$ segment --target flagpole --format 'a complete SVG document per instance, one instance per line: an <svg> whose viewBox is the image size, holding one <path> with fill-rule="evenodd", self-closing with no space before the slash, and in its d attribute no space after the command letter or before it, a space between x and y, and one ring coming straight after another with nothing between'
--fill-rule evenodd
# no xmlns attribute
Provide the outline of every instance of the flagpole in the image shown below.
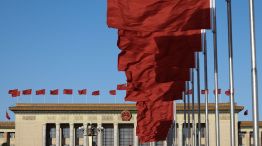
<svg viewBox="0 0 262 146"><path fill-rule="evenodd" d="M195 70L191 69L191 79L192 93L192 118L193 128L192 126L193 130L193 146L197 145L196 144L196 134L195 119L195 100L194 85L194 71Z"/></svg>
<svg viewBox="0 0 262 146"><path fill-rule="evenodd" d="M177 113L176 102L174 99L173 104L173 109L174 115L174 119L173 123L174 121L173 125L174 123L173 130L174 131L172 131L174 135L173 138L173 145L171 146L175 146L176 144L177 138L176 140L177 136L177 130L176 132L177 128L177 124L176 126L177 120L177 115L176 117Z"/></svg>
<svg viewBox="0 0 262 146"><path fill-rule="evenodd" d="M188 90L187 99L187 106L188 118L188 122L187 126L188 130L187 133L188 131L188 145L189 143L189 137L191 134L190 118L190 95L189 91L190 89L188 80L186 84L187 84L187 92Z"/></svg>
<svg viewBox="0 0 262 146"><path fill-rule="evenodd" d="M71 96L72 100L71 98L72 101L72 105L74 103L73 94Z"/></svg>
<svg viewBox="0 0 262 146"><path fill-rule="evenodd" d="M201 115L200 111L201 112L200 110L201 106L200 108L201 104L200 106L201 101L200 92L200 69L199 65L200 67L199 63L200 65L199 60L199 53L196 53L196 59L197 57L196 61L196 65L197 77L197 92L198 108L198 130L197 128L198 136L198 146L202 145L201 144Z"/></svg>
<svg viewBox="0 0 262 146"><path fill-rule="evenodd" d="M254 146L258 146L259 144L259 133L258 122L259 118L258 97L257 73L256 60L256 51L255 32L255 27L254 8L254 0L249 0L249 2L250 26L251 52L251 60L252 66L251 70L252 76L252 97L253 103L252 101L253 111L253 142Z"/></svg>
<svg viewBox="0 0 262 146"><path fill-rule="evenodd" d="M235 146L235 116L234 99L234 84L233 67L233 52L232 35L232 22L231 5L231 0L226 0L227 5L227 9L228 27L228 43L229 61L229 67L230 89L230 132L231 146Z"/></svg>
<svg viewBox="0 0 262 146"><path fill-rule="evenodd" d="M203 50L204 58L204 74L205 90L205 119L206 127L205 134L206 132L205 136L205 140L206 146L209 146L209 115L208 102L209 104L208 97L209 99L208 94L208 76L207 61L207 47L206 36L206 32L204 32L204 52Z"/></svg>
<svg viewBox="0 0 262 146"><path fill-rule="evenodd" d="M216 141L216 146L220 146L220 129L219 112L219 105L218 88L218 65L217 42L217 37L216 14L216 0L213 0L212 6L213 22L213 26L212 30L213 32L213 36L214 54L214 74L215 92L215 121Z"/></svg>
<svg viewBox="0 0 262 146"><path fill-rule="evenodd" d="M186 122L186 101L185 96L186 98L185 93L187 90L187 88L183 94L184 110L184 123L182 127L181 127L183 130L184 131L184 126L185 128ZM183 140L182 138L183 141L183 145L185 145L185 136L184 132L183 132L182 131L182 136Z"/></svg>
<svg viewBox="0 0 262 146"><path fill-rule="evenodd" d="M30 94L30 101L32 104L32 94Z"/></svg>

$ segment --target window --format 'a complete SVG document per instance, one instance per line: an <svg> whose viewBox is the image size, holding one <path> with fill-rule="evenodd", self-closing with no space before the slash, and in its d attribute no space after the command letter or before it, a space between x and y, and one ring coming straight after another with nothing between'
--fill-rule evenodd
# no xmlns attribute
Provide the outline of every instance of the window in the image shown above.
<svg viewBox="0 0 262 146"><path fill-rule="evenodd" d="M156 141L156 146L163 146L163 141L158 141L157 143Z"/></svg>
<svg viewBox="0 0 262 146"><path fill-rule="evenodd" d="M10 138L15 138L15 133L14 132L10 132L9 135Z"/></svg>
<svg viewBox="0 0 262 146"><path fill-rule="evenodd" d="M104 124L103 127L104 128L103 135L103 145L106 146L113 146L114 144L114 131L113 124Z"/></svg>
<svg viewBox="0 0 262 146"><path fill-rule="evenodd" d="M82 129L77 128L76 131L76 138L83 138L84 132Z"/></svg>
<svg viewBox="0 0 262 146"><path fill-rule="evenodd" d="M50 138L56 138L56 129L57 128L54 127L50 128Z"/></svg>
<svg viewBox="0 0 262 146"><path fill-rule="evenodd" d="M119 125L119 146L127 146L131 145L132 146L133 144L133 137L134 133L133 132L134 128L132 124L123 124Z"/></svg>
<svg viewBox="0 0 262 146"><path fill-rule="evenodd" d="M66 128L62 128L62 134L63 138L70 138L70 130L67 126ZM64 146L66 146L65 144Z"/></svg>
<svg viewBox="0 0 262 146"><path fill-rule="evenodd" d="M0 132L0 138L4 138L4 132Z"/></svg>

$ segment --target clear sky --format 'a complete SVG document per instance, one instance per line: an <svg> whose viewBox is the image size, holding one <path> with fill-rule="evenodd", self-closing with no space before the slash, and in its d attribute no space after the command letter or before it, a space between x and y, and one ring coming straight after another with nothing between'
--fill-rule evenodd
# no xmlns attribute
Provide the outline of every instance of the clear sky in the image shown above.
<svg viewBox="0 0 262 146"><path fill-rule="evenodd" d="M92 103L98 102L101 97L101 102L110 103L114 103L114 97L108 94L108 90L116 88L117 83L125 83L125 77L123 73L117 71L117 56L119 51L116 45L117 37L116 30L108 28L106 24L106 0L0 0L0 109L0 120L5 120L5 112L9 106L13 106L17 102L30 102L31 97L33 103L43 103L44 99L50 103L58 103L58 97L61 103L72 103L72 97L60 94L60 96L22 96L17 99L12 99L8 94L8 90L16 88L21 89L33 88L34 90L43 88L48 90L57 88L61 90L65 88L80 89L87 88L89 92L88 96L74 96L74 102L81 103L87 102ZM248 0L233 0L232 4L233 22L234 71L235 79L235 94L236 102L249 110L249 116L243 116L243 112L240 113L240 120L251 120L252 116L251 77L250 41L249 32L249 17ZM227 33L226 1L217 1L218 48L219 54L219 85L223 92L229 88ZM262 12L258 6L262 5L261 1L255 0L256 35L257 45L257 58L259 91L259 95L261 95L262 58L260 58L262 51L262 27ZM213 90L214 81L213 70L213 57L212 34L208 31L209 89ZM117 102L123 103L125 94L123 91L117 92ZM93 90L100 90L102 94L98 97L91 97L90 92ZM230 99L223 94L219 97L222 102L228 102ZM261 96L259 96L260 110L260 118L262 115ZM214 95L210 94L210 101L214 103ZM203 74L200 81L203 83ZM203 69L203 64L201 64L201 72ZM13 119L13 113L9 111ZM203 102L204 97L201 97Z"/></svg>

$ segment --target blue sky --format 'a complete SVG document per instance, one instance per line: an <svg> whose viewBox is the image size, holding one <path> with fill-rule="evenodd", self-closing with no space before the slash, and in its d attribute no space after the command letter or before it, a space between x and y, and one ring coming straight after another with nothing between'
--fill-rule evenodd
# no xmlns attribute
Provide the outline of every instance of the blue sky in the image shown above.
<svg viewBox="0 0 262 146"><path fill-rule="evenodd" d="M23 96L18 99L13 99L7 94L8 90L14 88L25 89L29 88L36 89L44 88L48 90L57 88L62 89L67 88L78 89L87 88L89 91L96 90L102 91L100 97L102 102L109 103L113 103L115 98L108 94L108 90L115 88L116 84L125 82L125 77L123 73L117 71L117 56L119 51L116 45L117 37L116 30L108 28L106 24L106 0L100 0L92 1L80 0L0 0L0 65L1 69L0 76L0 120L5 120L5 111L17 102L30 102L30 97L34 103L43 102L45 97L46 102L54 103L58 102L58 96ZM243 112L240 113L240 120L251 120L252 111L251 94L251 70L249 26L249 17L248 0L242 0L238 1L234 0L232 3L233 23L234 73L235 71L235 94L236 102L249 110L249 116L243 116ZM227 21L226 12L226 5L225 1L217 1L218 48L219 50L219 86L224 91L229 88L228 75ZM261 1L255 0L257 54L258 77L259 87L259 96L261 89L261 72L262 74L261 62L262 32L262 13L258 6L262 5ZM209 30L208 35L209 87L211 91L214 85L213 66L213 58L212 35ZM89 92L88 97L74 96L74 102L83 103L86 99L90 103L94 103L99 101L98 97L92 97ZM60 94L60 102L67 103L71 103L72 97ZM120 91L116 97L118 102L124 103L125 92ZM222 94L220 98L221 102L228 102L229 98ZM210 101L214 102L214 96L210 93ZM203 82L203 75L200 80ZM13 113L9 112L13 118ZM259 110L262 111L261 105Z"/></svg>

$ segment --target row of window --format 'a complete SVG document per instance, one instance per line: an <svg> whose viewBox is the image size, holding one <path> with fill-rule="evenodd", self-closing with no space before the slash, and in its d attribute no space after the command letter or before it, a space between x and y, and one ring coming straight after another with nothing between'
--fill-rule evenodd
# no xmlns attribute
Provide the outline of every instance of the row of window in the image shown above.
<svg viewBox="0 0 262 146"><path fill-rule="evenodd" d="M8 132L7 135L8 138L15 138L15 132ZM5 133L4 132L0 132L0 138L5 138Z"/></svg>

